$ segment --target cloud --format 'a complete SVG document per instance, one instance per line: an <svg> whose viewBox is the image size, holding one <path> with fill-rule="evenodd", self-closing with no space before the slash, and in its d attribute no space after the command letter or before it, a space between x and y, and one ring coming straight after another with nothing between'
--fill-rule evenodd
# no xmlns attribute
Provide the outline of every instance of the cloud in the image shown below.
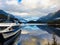
<svg viewBox="0 0 60 45"><path fill-rule="evenodd" d="M22 0L22 4L26 7L30 9L38 8L35 6L37 6L37 2L40 0Z"/></svg>
<svg viewBox="0 0 60 45"><path fill-rule="evenodd" d="M22 30L21 34L28 34L29 32L25 30Z"/></svg>
<svg viewBox="0 0 60 45"><path fill-rule="evenodd" d="M13 12L13 14L16 14L17 15L18 13L21 14L22 12L23 14L28 14L28 16L43 16L49 13L54 12L60 9L60 5L59 4L60 4L60 0L23 0L21 2L18 2L18 0L0 0L0 9L6 10L5 11L9 11L9 13L12 13ZM23 17L24 15L22 15ZM27 15L25 15L26 17ZM14 12L16 12L14 13Z"/></svg>
<svg viewBox="0 0 60 45"><path fill-rule="evenodd" d="M11 5L18 5L17 1L16 0L12 0L10 1L6 1L6 4Z"/></svg>
<svg viewBox="0 0 60 45"><path fill-rule="evenodd" d="M10 11L6 11L6 12L19 16L24 17L30 15L29 13L21 12L22 13Z"/></svg>

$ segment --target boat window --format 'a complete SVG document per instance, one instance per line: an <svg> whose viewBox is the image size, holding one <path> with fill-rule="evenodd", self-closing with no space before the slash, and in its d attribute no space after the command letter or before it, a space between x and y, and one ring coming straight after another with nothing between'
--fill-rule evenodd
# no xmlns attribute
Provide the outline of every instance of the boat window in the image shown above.
<svg viewBox="0 0 60 45"><path fill-rule="evenodd" d="M0 30L3 30L7 28L9 26L0 26Z"/></svg>

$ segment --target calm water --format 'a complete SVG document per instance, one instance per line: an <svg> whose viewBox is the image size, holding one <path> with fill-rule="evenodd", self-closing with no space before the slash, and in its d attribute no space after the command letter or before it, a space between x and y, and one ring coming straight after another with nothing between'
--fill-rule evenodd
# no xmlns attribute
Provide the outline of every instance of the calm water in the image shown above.
<svg viewBox="0 0 60 45"><path fill-rule="evenodd" d="M33 43L33 45L41 45L40 41L43 40L47 42L47 40L44 39L48 39L49 41L52 40L52 33L55 32L56 35L57 35L57 40L58 40L58 42L60 42L59 40L60 40L60 37L59 36L60 36L60 33L59 33L60 32L59 29L54 28L47 25L32 25L30 26L28 25L28 26L23 26L21 27L21 30L25 31L24 30L28 32L27 34L21 34L20 41L22 43L20 45L29 45L30 44L30 45L32 45L32 44L30 44L30 43ZM29 43L29 42L31 42ZM28 42L28 43L27 42ZM28 43L29 43L29 44ZM36 43L36 44L35 44Z"/></svg>
<svg viewBox="0 0 60 45"><path fill-rule="evenodd" d="M45 31L51 34L52 33L54 32L56 35L60 36L60 32L59 34L60 30L59 29L46 25L30 25L32 26L27 25L29 26L24 26L20 29L30 31L37 31L35 30L39 31L40 30Z"/></svg>

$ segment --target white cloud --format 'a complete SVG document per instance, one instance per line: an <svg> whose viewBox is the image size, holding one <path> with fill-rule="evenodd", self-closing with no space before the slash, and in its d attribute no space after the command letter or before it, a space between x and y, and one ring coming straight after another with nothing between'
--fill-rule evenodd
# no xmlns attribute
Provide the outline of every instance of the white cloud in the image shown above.
<svg viewBox="0 0 60 45"><path fill-rule="evenodd" d="M20 13L18 12L6 11L7 12L11 14L23 17L30 15L29 13L23 13L25 12Z"/></svg>
<svg viewBox="0 0 60 45"><path fill-rule="evenodd" d="M60 0L22 0L20 3L16 0L0 0L0 9L2 9L6 11L9 11L10 13L17 14L21 14L23 17L25 13L25 17L28 13L28 16L32 15L31 16L33 15L34 16L42 16L43 14L43 16L51 12L53 12L60 9L60 5L58 4L60 4ZM13 13L14 12L16 13Z"/></svg>
<svg viewBox="0 0 60 45"><path fill-rule="evenodd" d="M26 7L31 9L32 7L34 10L34 7L35 9L39 0L22 0L22 4Z"/></svg>
<svg viewBox="0 0 60 45"><path fill-rule="evenodd" d="M9 5L18 5L17 1L15 0L9 0L11 1L7 1L5 2Z"/></svg>

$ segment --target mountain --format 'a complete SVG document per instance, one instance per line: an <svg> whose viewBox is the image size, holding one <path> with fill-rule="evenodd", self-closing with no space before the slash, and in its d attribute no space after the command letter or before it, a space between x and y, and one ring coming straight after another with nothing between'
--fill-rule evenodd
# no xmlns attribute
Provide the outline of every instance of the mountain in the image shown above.
<svg viewBox="0 0 60 45"><path fill-rule="evenodd" d="M3 19L7 18L7 16L8 14L2 10L0 10L0 18L5 18Z"/></svg>
<svg viewBox="0 0 60 45"><path fill-rule="evenodd" d="M48 24L49 25L56 28L56 27L59 28L60 28L60 10L58 11L52 16L54 20L50 19L52 20L47 22ZM57 24L57 25L56 26L56 24Z"/></svg>
<svg viewBox="0 0 60 45"><path fill-rule="evenodd" d="M59 18L60 16L60 10L56 12L55 13L53 16L55 18Z"/></svg>
<svg viewBox="0 0 60 45"><path fill-rule="evenodd" d="M55 19L60 17L60 10L54 13L50 13L46 16L40 18L36 21L46 22L55 20Z"/></svg>
<svg viewBox="0 0 60 45"><path fill-rule="evenodd" d="M41 21L37 21L32 20L30 21L26 22L28 23L41 23Z"/></svg>
<svg viewBox="0 0 60 45"><path fill-rule="evenodd" d="M3 10L0 10L0 22L4 22L8 20L9 18L10 22L14 22L14 20L16 20L20 23L24 22L28 22L26 20L19 16L16 16L8 13Z"/></svg>
<svg viewBox="0 0 60 45"><path fill-rule="evenodd" d="M2 10L0 10L0 20L1 24L3 22L14 22L15 18L16 19L14 15L13 17L13 15L6 12Z"/></svg>
<svg viewBox="0 0 60 45"><path fill-rule="evenodd" d="M15 17L19 19L22 23L28 23L32 22L33 23L37 23L36 20L40 18L35 16L35 17L28 16L22 17L16 15Z"/></svg>
<svg viewBox="0 0 60 45"><path fill-rule="evenodd" d="M39 21L43 23L45 23L50 20L51 20L52 13L51 13L46 16L41 17L36 21Z"/></svg>
<svg viewBox="0 0 60 45"><path fill-rule="evenodd" d="M20 22L24 23L28 21L19 16L15 16L15 18L17 18Z"/></svg>
<svg viewBox="0 0 60 45"><path fill-rule="evenodd" d="M55 19L60 17L60 10L54 13L51 13L49 16L49 14L43 18L38 19L37 21L41 21L42 22L47 23L47 25L43 25L41 26L42 25L37 25L37 27L44 30L44 31L48 31L47 32L52 34L53 32L57 35L60 36L60 30L56 29L57 28L55 27L60 28L60 25L56 25L56 24L60 24L60 20L57 20ZM53 25L48 25L50 24L55 24ZM47 18L47 19L46 20L46 18Z"/></svg>
<svg viewBox="0 0 60 45"><path fill-rule="evenodd" d="M59 28L60 28L60 19L52 21L47 22L47 23L50 27Z"/></svg>
<svg viewBox="0 0 60 45"><path fill-rule="evenodd" d="M5 11L1 10L0 9L0 14L3 14L7 15L7 13Z"/></svg>
<svg viewBox="0 0 60 45"><path fill-rule="evenodd" d="M35 21L40 18L37 16L26 16L22 18L26 19L24 20L27 20L27 22L31 21Z"/></svg>
<svg viewBox="0 0 60 45"><path fill-rule="evenodd" d="M2 16L3 15L8 17L9 16L11 17L9 18L13 18L15 17L11 14L4 12L6 11L0 10L0 16Z"/></svg>

